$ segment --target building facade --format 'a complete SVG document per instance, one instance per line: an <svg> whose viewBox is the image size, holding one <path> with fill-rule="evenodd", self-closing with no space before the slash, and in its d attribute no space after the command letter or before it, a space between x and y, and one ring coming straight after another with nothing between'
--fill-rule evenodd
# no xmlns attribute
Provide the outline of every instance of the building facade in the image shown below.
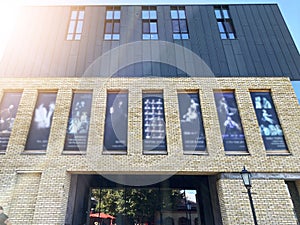
<svg viewBox="0 0 300 225"><path fill-rule="evenodd" d="M93 191L100 190L98 209L102 212L110 212L101 199L101 191L122 190L124 202L115 219L116 224L222 224L254 224L247 194L241 179L240 172L244 165L252 174L253 200L259 224L298 224L300 216L300 182L299 151L300 109L291 81L300 81L300 56L277 5L273 4L236 5L82 6L53 6L25 7L22 11L15 30L0 65L0 94L1 98L0 159L1 164L0 203L6 210L14 224L91 224L90 212L93 207ZM130 190L154 190L157 195L157 208L148 205L149 199L133 213L137 216L128 218L130 207L125 193ZM167 205L171 200L166 193L171 190L175 193L184 193L184 207L170 210ZM146 212L153 210L153 216L146 217Z"/></svg>

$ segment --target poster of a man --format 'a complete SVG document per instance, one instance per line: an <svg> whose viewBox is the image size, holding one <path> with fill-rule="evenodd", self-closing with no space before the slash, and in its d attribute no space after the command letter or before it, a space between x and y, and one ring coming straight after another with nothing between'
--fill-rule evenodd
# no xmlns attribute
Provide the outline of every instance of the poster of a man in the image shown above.
<svg viewBox="0 0 300 225"><path fill-rule="evenodd" d="M215 101L219 120L221 132L223 138L223 142L225 150L230 151L246 151L247 149L246 143L242 126L241 121L237 107L237 105L234 94L233 92L215 92L214 97L215 95Z"/></svg>
<svg viewBox="0 0 300 225"><path fill-rule="evenodd" d="M92 99L92 93L73 93L72 105L70 111L68 123L67 132L65 143L64 150L76 150L85 151L87 147L88 131L89 131L90 119Z"/></svg>
<svg viewBox="0 0 300 225"><path fill-rule="evenodd" d="M6 148L12 131L18 108L22 93L4 93L3 97L2 98L0 109L0 150L5 150Z"/></svg>
<svg viewBox="0 0 300 225"><path fill-rule="evenodd" d="M56 97L56 93L39 93L35 110L34 111L34 115L31 124L29 133L25 149L28 150L46 150L48 142L52 120L55 108Z"/></svg>

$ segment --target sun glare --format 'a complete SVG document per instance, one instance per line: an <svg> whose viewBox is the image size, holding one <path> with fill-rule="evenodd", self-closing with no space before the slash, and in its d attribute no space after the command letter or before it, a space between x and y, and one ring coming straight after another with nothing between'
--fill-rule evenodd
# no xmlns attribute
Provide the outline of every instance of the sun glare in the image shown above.
<svg viewBox="0 0 300 225"><path fill-rule="evenodd" d="M9 39L17 20L18 15L20 8L20 4L14 1L5 0L7 1L2 1L0 4L0 30L1 28L0 35L0 61L1 59L3 54L7 43Z"/></svg>

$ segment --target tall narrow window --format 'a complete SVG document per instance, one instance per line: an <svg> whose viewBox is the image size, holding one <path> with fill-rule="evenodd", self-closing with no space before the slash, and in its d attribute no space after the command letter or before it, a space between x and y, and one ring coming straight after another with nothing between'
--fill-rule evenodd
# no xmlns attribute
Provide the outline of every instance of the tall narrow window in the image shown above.
<svg viewBox="0 0 300 225"><path fill-rule="evenodd" d="M214 94L216 107L217 109L220 127L221 132L223 140L224 148L227 153L230 151L233 152L240 152L242 151L247 152L247 148L243 129L234 93L233 91L216 91Z"/></svg>
<svg viewBox="0 0 300 225"><path fill-rule="evenodd" d="M69 26L67 36L67 40L80 40L81 38L83 27L84 13L85 15L84 7L75 7L77 8L72 8L71 11Z"/></svg>
<svg viewBox="0 0 300 225"><path fill-rule="evenodd" d="M142 39L145 40L157 40L158 38L157 19L157 14L156 7L154 6L143 6L142 9L142 28L143 32Z"/></svg>
<svg viewBox="0 0 300 225"><path fill-rule="evenodd" d="M144 153L152 154L163 154L167 151L165 123L164 109L163 92L144 92L143 95L143 141Z"/></svg>
<svg viewBox="0 0 300 225"><path fill-rule="evenodd" d="M236 37L236 36L232 20L230 16L229 10L228 6L215 6L214 9L215 15L216 17L219 30L221 39L235 39Z"/></svg>
<svg viewBox="0 0 300 225"><path fill-rule="evenodd" d="M107 7L106 12L105 32L104 36L104 40L119 40L120 38L120 14L121 16L120 6L109 6L111 7Z"/></svg>
<svg viewBox="0 0 300 225"><path fill-rule="evenodd" d="M22 93L20 92L18 93L11 92L7 93L4 93L4 94L1 101L0 108L0 153L2 153L6 150L12 130L14 121L15 121L16 116L18 108Z"/></svg>
<svg viewBox="0 0 300 225"><path fill-rule="evenodd" d="M52 93L48 92L50 93L39 93L36 105L34 112L33 118L31 122L30 130L28 136L26 146L25 145L25 150L45 150L47 149L48 141L49 136L54 112L56 99L56 93Z"/></svg>
<svg viewBox="0 0 300 225"><path fill-rule="evenodd" d="M281 150L286 151L288 150L284 136L274 105L271 94L270 90L255 90L251 92L251 96L252 100L259 126L261 134L266 149L270 154L273 151Z"/></svg>
<svg viewBox="0 0 300 225"><path fill-rule="evenodd" d="M183 6L171 6L171 13L172 25L173 35L173 39L189 39L188 29L186 16L185 11L185 7Z"/></svg>
<svg viewBox="0 0 300 225"><path fill-rule="evenodd" d="M89 130L91 110L92 100L92 93L77 92L73 94L71 109L69 115L68 125L66 135L64 150L67 151L86 151L87 147L87 143Z"/></svg>

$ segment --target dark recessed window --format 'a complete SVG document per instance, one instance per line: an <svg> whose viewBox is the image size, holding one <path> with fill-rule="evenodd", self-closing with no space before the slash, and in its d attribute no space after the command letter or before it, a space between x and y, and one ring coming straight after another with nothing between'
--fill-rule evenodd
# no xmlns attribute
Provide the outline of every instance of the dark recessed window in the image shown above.
<svg viewBox="0 0 300 225"><path fill-rule="evenodd" d="M142 39L145 40L157 40L158 38L157 18L157 14L156 7L154 6L143 6L142 9L142 32L143 30Z"/></svg>
<svg viewBox="0 0 300 225"><path fill-rule="evenodd" d="M185 11L185 7L183 6L171 6L171 13L172 25L173 35L173 39L189 39L189 34L188 29L186 16Z"/></svg>
<svg viewBox="0 0 300 225"><path fill-rule="evenodd" d="M85 11L84 7L73 7L75 8L71 8L71 12L69 25L67 35L67 40L80 40L81 38L83 28L83 24Z"/></svg>
<svg viewBox="0 0 300 225"><path fill-rule="evenodd" d="M106 18L105 25L104 40L119 40L120 38L120 17L121 15L120 6L112 6L106 8Z"/></svg>
<svg viewBox="0 0 300 225"><path fill-rule="evenodd" d="M232 20L230 16L229 10L228 6L216 6L214 7L215 17L216 17L219 30L221 39L236 39L236 36Z"/></svg>

